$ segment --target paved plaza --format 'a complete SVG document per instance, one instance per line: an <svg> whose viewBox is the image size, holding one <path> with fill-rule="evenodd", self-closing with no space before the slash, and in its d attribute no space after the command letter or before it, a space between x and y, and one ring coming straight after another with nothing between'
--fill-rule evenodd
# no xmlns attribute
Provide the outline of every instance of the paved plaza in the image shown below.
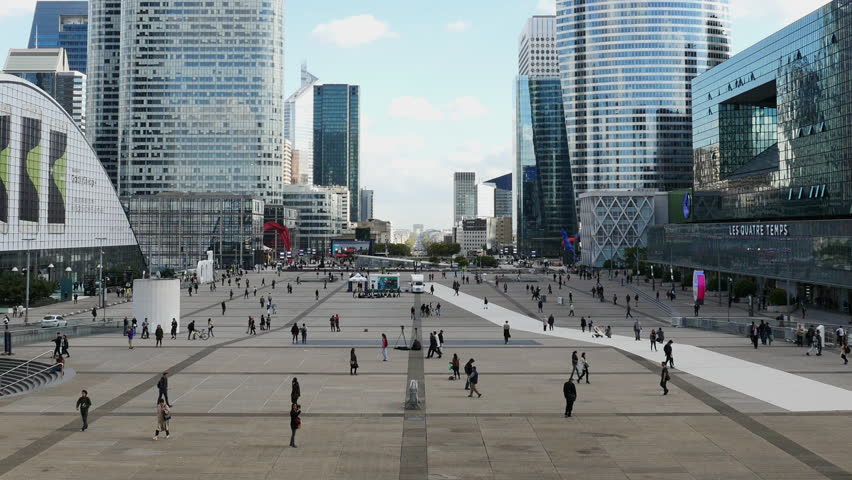
<svg viewBox="0 0 852 480"><path fill-rule="evenodd" d="M261 315L258 298L235 296L222 316L220 302L228 299L228 286L182 298L183 325L193 318L200 327L213 318L215 337L206 341L165 338L163 348L154 348L154 340L135 339L132 351L119 334L71 338L68 379L61 385L23 396L0 399L0 479L459 479L851 479L852 464L847 433L852 423L845 406L852 398L852 376L834 350L820 357L805 357L803 350L782 342L754 350L746 338L719 333L669 327L670 308L652 301L649 287L632 313L643 325L642 341L633 343L632 318L625 318L626 306L591 299L591 282L574 277L562 290L546 276L527 276L534 284L554 291L540 314L521 283L509 282L506 294L492 282L464 284L457 298L449 288L455 277L436 278L436 294L382 299L354 299L341 281L324 286L313 273L284 273L248 274L260 295L271 295L278 308L269 331L246 335L247 317ZM426 351L390 351L390 360L383 363L379 347L382 332L394 347L402 325L410 343L415 325L426 348L429 331L444 330L443 358L425 359ZM664 397L658 384L662 349L652 355L647 335L660 325L674 342L676 369L671 370L670 394ZM571 352L587 352L591 382L579 384L573 418L565 418L562 387L571 370ZM164 370L170 373L171 439L154 442L156 382ZM481 398L468 398L463 381L449 381L448 363L455 352L463 364L473 357L480 373ZM288 448L290 392L293 377L300 382L303 426L296 435L297 448ZM93 402L88 431L82 432L74 405L81 389L88 389ZM613 339L593 339L578 328L581 315L613 328ZM441 302L441 315L410 320L409 311L413 304ZM406 387L410 380L419 380L421 409L405 409ZM290 328L294 322L308 327L307 344L291 345ZM47 343L15 348L17 358L29 358L53 347ZM605 279L606 297L629 292L616 281ZM553 313L557 321L554 332L541 332L541 318ZM349 355L354 346L360 367L357 376L349 375ZM130 315L130 303L109 307L111 316ZM513 329L510 343L504 346L501 324L508 319ZM341 332L330 332L328 318L339 313ZM568 317L568 292L573 295L576 317ZM292 296L285 293L287 281L295 287Z"/></svg>

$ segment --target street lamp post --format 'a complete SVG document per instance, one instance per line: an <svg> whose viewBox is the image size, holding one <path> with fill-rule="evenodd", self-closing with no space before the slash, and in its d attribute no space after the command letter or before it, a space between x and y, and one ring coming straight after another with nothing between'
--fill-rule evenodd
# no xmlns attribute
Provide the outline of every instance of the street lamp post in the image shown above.
<svg viewBox="0 0 852 480"><path fill-rule="evenodd" d="M100 295L100 305L101 309L105 309L105 298L104 294L105 292L103 278L103 270L104 266L103 261L103 248L102 245L99 249L99 263L98 267L99 271ZM102 242L108 239L105 237L96 237L95 239Z"/></svg>
<svg viewBox="0 0 852 480"><path fill-rule="evenodd" d="M24 311L25 319L25 324L28 324L29 305L30 299L30 248L31 242L36 238L24 238L23 240L27 241L27 261L25 273L26 277L25 312Z"/></svg>
<svg viewBox="0 0 852 480"><path fill-rule="evenodd" d="M655 282L654 271L654 267L652 264L650 267L652 283L652 291L655 291Z"/></svg>
<svg viewBox="0 0 852 480"><path fill-rule="evenodd" d="M728 276L728 292L729 296L728 301L728 311L727 309L728 322L730 322L731 297L732 293L732 278Z"/></svg>

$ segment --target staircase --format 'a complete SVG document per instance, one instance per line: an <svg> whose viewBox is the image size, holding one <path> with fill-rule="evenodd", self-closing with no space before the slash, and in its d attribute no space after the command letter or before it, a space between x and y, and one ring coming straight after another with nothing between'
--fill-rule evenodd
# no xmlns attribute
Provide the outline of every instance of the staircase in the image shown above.
<svg viewBox="0 0 852 480"><path fill-rule="evenodd" d="M4 357L0 357L0 397L19 395L40 389L56 383L64 377L62 372L52 372L50 367L54 364L49 357L45 357L48 363Z"/></svg>

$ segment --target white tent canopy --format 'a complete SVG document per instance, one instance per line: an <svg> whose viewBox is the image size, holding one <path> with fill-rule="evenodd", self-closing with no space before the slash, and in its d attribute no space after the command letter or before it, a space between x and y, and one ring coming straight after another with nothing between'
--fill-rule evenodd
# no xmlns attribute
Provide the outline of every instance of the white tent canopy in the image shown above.
<svg viewBox="0 0 852 480"><path fill-rule="evenodd" d="M355 274L355 275L349 278L348 281L360 283L364 283L368 281L365 277L360 274Z"/></svg>

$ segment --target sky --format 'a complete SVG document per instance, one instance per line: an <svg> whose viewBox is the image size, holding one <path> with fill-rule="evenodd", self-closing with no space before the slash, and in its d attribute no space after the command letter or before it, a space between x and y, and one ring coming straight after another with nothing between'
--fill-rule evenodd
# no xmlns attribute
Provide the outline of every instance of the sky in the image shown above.
<svg viewBox="0 0 852 480"><path fill-rule="evenodd" d="M428 2L408 0L286 0L285 81L287 96L298 87L301 62L324 83L347 83L361 85L361 185L375 191L374 217L391 221L394 228L410 228L416 222L431 228L450 228L452 221L452 180L454 171L475 171L480 182L512 171L513 102L512 85L517 69L517 38L526 20L530 15L555 13L554 0L432 0ZM738 52L827 2L823 0L731 0L733 51ZM0 58L4 59L9 48L26 48L35 0L0 0Z"/></svg>

